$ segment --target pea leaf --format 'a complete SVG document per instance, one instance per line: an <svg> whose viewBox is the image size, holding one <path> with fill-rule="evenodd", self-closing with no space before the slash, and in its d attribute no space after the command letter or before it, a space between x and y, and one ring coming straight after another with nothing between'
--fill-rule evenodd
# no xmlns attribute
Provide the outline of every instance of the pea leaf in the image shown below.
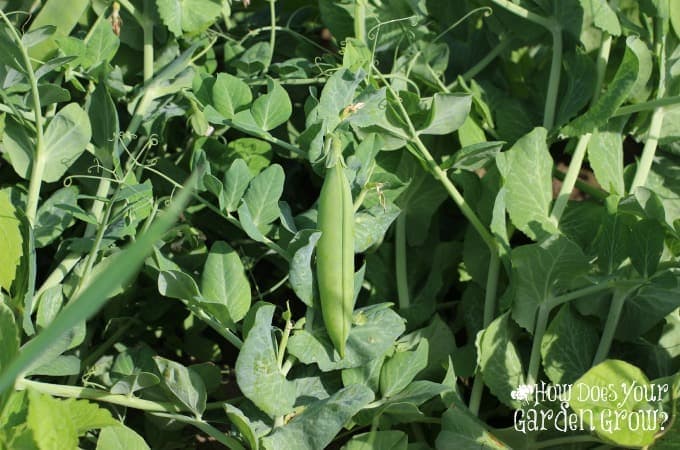
<svg viewBox="0 0 680 450"><path fill-rule="evenodd" d="M657 220L649 219L644 219L635 223L632 228L632 235L636 238L629 241L629 251L631 262L639 274L647 278L656 272L664 247L664 239L665 229Z"/></svg>
<svg viewBox="0 0 680 450"><path fill-rule="evenodd" d="M622 120L614 120L594 131L588 145L588 157L592 168L598 181L603 188L609 192L621 196L625 194L624 177L623 142L623 138L621 134L624 123Z"/></svg>
<svg viewBox="0 0 680 450"><path fill-rule="evenodd" d="M607 121L629 96L637 80L640 69L639 56L641 43L636 37L632 36L626 40L626 48L624 56L614 78L609 84L607 90L587 112L573 120L562 129L562 133L566 136L579 136L592 131L598 127L604 125Z"/></svg>
<svg viewBox="0 0 680 450"><path fill-rule="evenodd" d="M296 332L289 340L288 348L290 353L306 364L317 364L322 371L327 371L361 366L374 358L383 355L405 328L403 319L385 304L356 309L353 316L353 324L347 341L345 358L341 359L333 347L321 320L315 320L312 328Z"/></svg>
<svg viewBox="0 0 680 450"><path fill-rule="evenodd" d="M75 103L71 103L60 110L48 125L45 134L45 154L49 159L49 163L45 165L43 180L47 182L57 182L81 154L90 140L92 133L89 118L83 109Z"/></svg>
<svg viewBox="0 0 680 450"><path fill-rule="evenodd" d="M415 350L411 351L398 351L384 362L380 375L380 391L384 397L389 397L403 390L415 377L415 376L427 366L428 350L429 346L427 340L423 339Z"/></svg>
<svg viewBox="0 0 680 450"><path fill-rule="evenodd" d="M524 384L524 371L517 346L514 341L519 331L511 320L509 314L505 313L497 318L478 335L476 344L478 353L478 363L485 383L496 397L503 403L513 408L519 408L521 403L511 397L511 392L520 385Z"/></svg>
<svg viewBox="0 0 680 450"><path fill-rule="evenodd" d="M589 269L589 263L588 259L577 245L565 237L555 235L542 243L522 246L512 250L511 257L513 269L511 278L514 288L514 299L512 309L512 316L520 325L528 330L533 331L536 312L539 305L553 298L559 293L569 289L570 285Z"/></svg>
<svg viewBox="0 0 680 450"><path fill-rule="evenodd" d="M567 383L572 383L590 368L598 345L600 336L595 323L588 320L578 314L568 304L561 307L557 314L550 323L541 342L541 352L544 370L552 382L556 384Z"/></svg>
<svg viewBox="0 0 680 450"><path fill-rule="evenodd" d="M149 450L150 448L141 436L131 429L122 425L116 426L106 427L102 429L98 437L96 450Z"/></svg>
<svg viewBox="0 0 680 450"><path fill-rule="evenodd" d="M23 240L21 230L21 223L17 215L17 211L11 202L8 190L0 190L0 286L8 292L15 278L17 267L19 266L23 252Z"/></svg>
<svg viewBox="0 0 680 450"><path fill-rule="evenodd" d="M212 105L219 113L227 119L231 120L236 113L252 102L252 94L247 84L240 79L232 75L225 73L219 73L215 79L212 88Z"/></svg>
<svg viewBox="0 0 680 450"><path fill-rule="evenodd" d="M267 82L268 92L255 100L251 108L251 113L256 124L263 130L268 131L286 122L292 113L292 107L289 96L279 82L270 78Z"/></svg>
<svg viewBox="0 0 680 450"><path fill-rule="evenodd" d="M262 439L262 444L264 448L272 450L312 450L324 448L332 441L335 436L351 418L355 414L374 399L374 394L368 387L361 385L351 385L338 391L328 398L314 402L306 407L302 412L283 427L276 428L272 434Z"/></svg>
<svg viewBox="0 0 680 450"><path fill-rule="evenodd" d="M537 240L555 232L556 228L549 216L552 197L552 173L553 161L546 144L547 133L545 129L539 127L519 139L497 162L505 183L506 192L505 196L506 208L514 225L532 239Z"/></svg>
<svg viewBox="0 0 680 450"><path fill-rule="evenodd" d="M190 34L198 33L208 28L220 13L222 9L221 2L217 0L155 0L161 20L176 37L182 36L183 32Z"/></svg>
<svg viewBox="0 0 680 450"><path fill-rule="evenodd" d="M442 427L441 431L437 437L435 444L436 450L446 450L451 448L455 448L463 450L476 450L480 449L489 450L508 450L511 448L506 445L488 429L487 425L470 412L460 399L456 399L451 407L447 409L442 416Z"/></svg>
<svg viewBox="0 0 680 450"><path fill-rule="evenodd" d="M638 401L630 391L635 388L655 391L642 371L638 368L624 361L618 360L606 360L591 369L575 382L571 390L569 405L584 421L597 436L606 441L622 447L637 448L651 444L661 425L650 420L656 407L644 400ZM606 418L613 417L614 411L620 417L624 414L627 419L619 421L619 426L614 427L609 426L612 422ZM607 391L607 396L595 398L592 394L597 390L603 393L603 389ZM633 422L627 418L637 416L637 422ZM640 421L645 421L645 427L641 427Z"/></svg>
<svg viewBox="0 0 680 450"><path fill-rule="evenodd" d="M275 306L270 304L262 304L255 313L254 320L238 356L235 367L237 384L244 395L265 413L271 417L281 416L290 413L293 407L296 396L295 384L285 378L278 365L275 342L272 336L272 331L271 327Z"/></svg>
<svg viewBox="0 0 680 450"><path fill-rule="evenodd" d="M237 253L226 243L222 241L217 241L212 246L209 253L202 273L201 284L201 291L204 297L211 302L225 305L231 320L235 323L241 320L250 308L251 298L250 286L242 263Z"/></svg>
<svg viewBox="0 0 680 450"><path fill-rule="evenodd" d="M232 212L237 210L241 200L248 186L251 179L251 175L244 160L239 158L234 161L225 173L223 182L224 190L224 209L228 212Z"/></svg>
<svg viewBox="0 0 680 450"><path fill-rule="evenodd" d="M311 265L313 252L316 245L321 235L320 231L306 229L297 233L292 241L288 250L293 256L290 264L289 275L290 284L297 296L308 306L313 306L315 293L314 292L314 278Z"/></svg>
<svg viewBox="0 0 680 450"><path fill-rule="evenodd" d="M251 215L252 221L260 231L264 232L267 226L279 217L279 211L278 202L283 191L284 181L285 176L282 167L277 164L273 164L263 171L252 180L244 197L245 202Z"/></svg>
<svg viewBox="0 0 680 450"><path fill-rule="evenodd" d="M418 134L441 135L452 133L462 125L469 114L472 100L471 95L451 94L438 94L433 96L428 118L423 127L418 130Z"/></svg>
<svg viewBox="0 0 680 450"><path fill-rule="evenodd" d="M207 396L205 384L198 373L176 362L157 356L154 358L160 377L162 384L168 391L183 407L187 408L197 416L201 415L205 409Z"/></svg>

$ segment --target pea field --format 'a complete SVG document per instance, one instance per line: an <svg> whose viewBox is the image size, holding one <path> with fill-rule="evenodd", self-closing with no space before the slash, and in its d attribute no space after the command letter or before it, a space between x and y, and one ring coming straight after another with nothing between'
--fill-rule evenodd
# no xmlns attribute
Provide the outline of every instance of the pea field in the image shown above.
<svg viewBox="0 0 680 450"><path fill-rule="evenodd" d="M680 0L0 0L0 450L482 450L680 449Z"/></svg>

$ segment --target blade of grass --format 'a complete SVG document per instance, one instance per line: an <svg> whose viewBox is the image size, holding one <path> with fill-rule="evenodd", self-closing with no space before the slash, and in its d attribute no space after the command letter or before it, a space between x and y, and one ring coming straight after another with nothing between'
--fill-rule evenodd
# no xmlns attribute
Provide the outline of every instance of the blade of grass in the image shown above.
<svg viewBox="0 0 680 450"><path fill-rule="evenodd" d="M148 230L131 245L118 255L107 271L97 276L87 288L83 290L79 296L68 304L46 328L24 346L19 354L0 375L0 393L13 386L15 382L30 365L36 359L57 339L77 324L91 317L105 304L109 296L117 287L130 279L136 274L146 257L152 250L154 245L167 231L177 219L192 194L192 188L199 176L198 170L191 176L182 190L172 202L167 209Z"/></svg>

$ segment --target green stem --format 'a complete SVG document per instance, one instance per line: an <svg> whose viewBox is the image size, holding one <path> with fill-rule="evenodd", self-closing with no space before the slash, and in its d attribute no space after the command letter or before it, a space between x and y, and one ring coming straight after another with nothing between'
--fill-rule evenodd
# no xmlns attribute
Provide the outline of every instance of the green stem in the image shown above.
<svg viewBox="0 0 680 450"><path fill-rule="evenodd" d="M586 133L579 138L576 148L570 162L568 170L562 184L560 191L554 204L551 214L551 218L557 226L565 209L579 175L586 152L588 144L592 135L591 133Z"/></svg>
<svg viewBox="0 0 680 450"><path fill-rule="evenodd" d="M291 331L293 327L290 317L290 310L288 307L287 312L286 321L285 325L279 345L277 355L277 359L279 370L282 371L284 362L284 356L286 352L286 348Z"/></svg>
<svg viewBox="0 0 680 450"><path fill-rule="evenodd" d="M406 238L406 216L403 212L397 219L395 231L395 272L399 304L399 307L402 311L410 306L410 295L408 287L406 249L407 245Z"/></svg>
<svg viewBox="0 0 680 450"><path fill-rule="evenodd" d="M644 146L630 190L632 192L637 188L645 185L654 160L655 154L658 144L658 140L661 132L664 116L664 107L656 107L652 116L648 132L648 136ZM665 41L666 38L663 32L662 19L655 19L655 38L656 42L655 49L656 56L658 60L659 72L659 79L656 98L660 99L664 97L666 89Z"/></svg>
<svg viewBox="0 0 680 450"><path fill-rule="evenodd" d="M671 97L660 98L632 105L623 106L616 110L612 117L617 117L645 111L655 109L659 107L670 106L680 104L680 96L669 96Z"/></svg>
<svg viewBox="0 0 680 450"><path fill-rule="evenodd" d="M273 59L276 40L276 4L275 6L276 0L268 0L269 4L270 17L271 21L271 25L269 43L269 51L268 56L264 64L263 73L267 73L271 64Z"/></svg>
<svg viewBox="0 0 680 450"><path fill-rule="evenodd" d="M132 325L139 325L140 323L136 316L125 321L107 338L105 342L98 346L96 350L90 353L87 357L82 360L81 367L86 368L92 365L111 347L118 342L121 337L125 334Z"/></svg>
<svg viewBox="0 0 680 450"><path fill-rule="evenodd" d="M473 384L471 391L470 399L468 407L472 414L476 416L480 413L479 412L484 385L483 379L481 374L479 371L475 376Z"/></svg>
<svg viewBox="0 0 680 450"><path fill-rule="evenodd" d="M224 119L221 123L247 134L267 141L289 151L297 156L306 157L307 155L305 151L294 145L273 136L267 132L260 132L246 127L242 127L230 120Z"/></svg>
<svg viewBox="0 0 680 450"><path fill-rule="evenodd" d="M199 418L194 418L178 414L158 412L152 414L156 416L167 418L180 422L192 425L199 429L230 449L235 450L246 450L240 442L233 438Z"/></svg>
<svg viewBox="0 0 680 450"><path fill-rule="evenodd" d="M47 160L44 150L43 120L40 103L40 99L37 82L29 54L16 30L4 12L0 9L0 15L6 24L16 43L18 49L21 53L26 72L31 89L36 131L36 141L35 152L33 157L26 208L26 216L31 225L34 224L38 206L41 185Z"/></svg>
<svg viewBox="0 0 680 450"><path fill-rule="evenodd" d="M630 190L632 192L637 188L645 185L654 160L656 150L658 145L658 141L662 127L664 115L664 107L657 107L654 111L649 128L647 140L644 145L642 153Z"/></svg>
<svg viewBox="0 0 680 450"><path fill-rule="evenodd" d="M605 291L614 288L616 283L612 280L607 282L602 282L595 285L584 288L578 289L569 293L554 297L546 302L546 307L551 310L560 305L580 298Z"/></svg>
<svg viewBox="0 0 680 450"><path fill-rule="evenodd" d="M552 447L564 448L569 446L569 444L584 443L602 443L604 442L594 436L590 435L579 435L577 436L571 436L549 439L542 441L537 442L529 446L530 449L540 449Z"/></svg>
<svg viewBox="0 0 680 450"><path fill-rule="evenodd" d="M410 139L423 159L432 175L442 184L458 207L482 238L489 248L492 254L497 252L497 246L494 238L481 221L452 182L448 179L447 172L438 165L420 138L405 108L399 99L398 95L378 69L374 67L375 72L395 99L395 103L404 121L409 129Z"/></svg>
<svg viewBox="0 0 680 450"><path fill-rule="evenodd" d="M598 200L604 200L608 197L608 193L604 191L599 188L592 185L577 178L575 182L575 187L580 190L592 197ZM562 181L566 178L566 174L555 167L553 170L553 176L558 179Z"/></svg>
<svg viewBox="0 0 680 450"><path fill-rule="evenodd" d="M543 127L549 130L554 126L555 115L561 72L563 45L562 34L562 30L558 22L550 20L553 24L549 29L552 35L553 47L551 65L545 104L544 113Z"/></svg>
<svg viewBox="0 0 680 450"><path fill-rule="evenodd" d="M154 70L153 65L154 61L153 32L153 25L154 27L151 3L149 0L144 0L144 8L142 28L143 32L143 77L145 83L152 79L154 75Z"/></svg>
<svg viewBox="0 0 680 450"><path fill-rule="evenodd" d="M625 301L630 292L628 289L616 289L613 294L609 312L605 324L597 350L593 360L593 366L598 364L606 359L609 353L619 321Z"/></svg>
<svg viewBox="0 0 680 450"><path fill-rule="evenodd" d="M99 401L151 412L179 412L179 410L175 405L165 402L159 402L137 398L125 395L110 394L109 392L97 389L74 386L52 384L24 379L21 379L16 382L15 389L20 390L30 389L57 397L86 399Z"/></svg>
<svg viewBox="0 0 680 450"><path fill-rule="evenodd" d="M526 19L534 23L544 27L550 30L552 30L554 23L553 21L549 19L532 12L519 5L512 2L508 0L490 0L494 3L502 7L508 11L518 16Z"/></svg>
<svg viewBox="0 0 680 450"><path fill-rule="evenodd" d="M64 279L82 258L82 256L74 253L70 253L65 257L43 283L35 294L35 298L37 299L48 289L61 283Z"/></svg>
<svg viewBox="0 0 680 450"><path fill-rule="evenodd" d="M536 320L529 365L527 373L527 377L526 381L528 385L532 386L536 383L538 376L538 372L540 367L541 357L540 351L543 337L546 330L550 312L550 310L545 303L539 306L537 319Z"/></svg>
<svg viewBox="0 0 680 450"><path fill-rule="evenodd" d="M355 0L354 17L354 30L355 38L366 44L367 43L366 36L366 28L365 24L366 18L366 0Z"/></svg>

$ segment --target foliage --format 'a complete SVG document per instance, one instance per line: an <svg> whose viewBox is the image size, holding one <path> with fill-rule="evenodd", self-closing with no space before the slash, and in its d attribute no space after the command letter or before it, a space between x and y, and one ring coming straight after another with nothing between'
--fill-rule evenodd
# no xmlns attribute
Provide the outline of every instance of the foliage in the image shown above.
<svg viewBox="0 0 680 450"><path fill-rule="evenodd" d="M236 449L402 449L677 448L680 415L680 2L673 0L460 0L455 8L446 0L241 1L229 0L87 0L0 1L0 449L157 449L222 447ZM342 194L319 199L324 178L336 180ZM608 420L613 411L628 420L617 428ZM341 224L341 243L325 240ZM545 386L564 391L546 399ZM648 421L634 429L632 417Z"/></svg>

